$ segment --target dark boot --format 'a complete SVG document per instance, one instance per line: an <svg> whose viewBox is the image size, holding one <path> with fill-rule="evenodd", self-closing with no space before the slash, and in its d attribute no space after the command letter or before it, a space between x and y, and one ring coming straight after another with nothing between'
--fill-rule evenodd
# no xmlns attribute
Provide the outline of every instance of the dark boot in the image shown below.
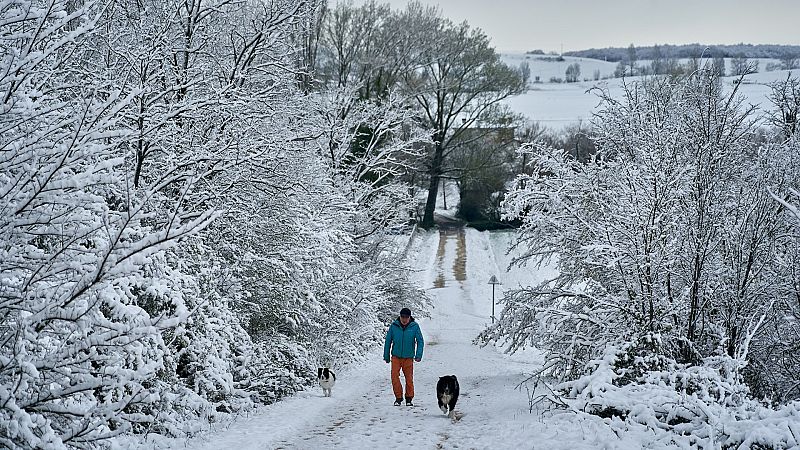
<svg viewBox="0 0 800 450"><path fill-rule="evenodd" d="M394 406L400 406L402 403L402 398L397 398L394 403Z"/></svg>
<svg viewBox="0 0 800 450"><path fill-rule="evenodd" d="M406 402L406 406L413 406L412 399L412 397L405 397ZM399 402L399 399L398 400Z"/></svg>

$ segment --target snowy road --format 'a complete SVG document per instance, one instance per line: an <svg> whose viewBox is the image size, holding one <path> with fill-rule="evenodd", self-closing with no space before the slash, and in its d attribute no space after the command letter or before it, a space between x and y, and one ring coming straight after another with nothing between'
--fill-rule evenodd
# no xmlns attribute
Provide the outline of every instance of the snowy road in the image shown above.
<svg viewBox="0 0 800 450"><path fill-rule="evenodd" d="M394 407L389 378L389 366L382 361L379 348L369 362L340 373L331 398L324 398L319 388L304 392L264 409L254 416L240 419L227 429L220 430L201 441L190 441L186 447L202 450L309 449L333 448L350 449L379 449L416 447L420 449L601 448L593 432L563 421L546 424L540 416L529 413L526 393L515 388L536 365L537 354L531 353L510 357L491 347L481 348L470 343L491 318L491 287L486 283L493 273L510 282L544 276L545 272L525 271L509 274L503 271L507 258L500 249L508 240L508 235L484 233L469 229L447 229L439 233L420 234L414 250L419 283L428 288L433 301L431 318L418 319L427 342L423 361L415 365L415 407ZM454 423L438 410L434 388L439 376L457 374L462 388L456 411L462 418Z"/></svg>

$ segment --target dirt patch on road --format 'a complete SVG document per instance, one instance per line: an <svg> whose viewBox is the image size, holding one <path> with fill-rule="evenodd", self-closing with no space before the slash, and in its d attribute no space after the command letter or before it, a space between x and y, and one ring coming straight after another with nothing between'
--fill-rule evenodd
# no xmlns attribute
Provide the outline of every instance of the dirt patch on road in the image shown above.
<svg viewBox="0 0 800 450"><path fill-rule="evenodd" d="M437 264L437 277L434 281L433 288L442 288L446 286L445 271L443 266L446 250L447 242L452 238L456 238L456 254L452 270L456 281L466 281L466 241L464 228L459 226L442 226L439 230L439 239L436 256Z"/></svg>
<svg viewBox="0 0 800 450"><path fill-rule="evenodd" d="M456 257L453 268L455 279L458 281L466 281L466 251L465 232L464 228L458 228L457 240Z"/></svg>
<svg viewBox="0 0 800 450"><path fill-rule="evenodd" d="M447 239L447 235L446 230L440 229L439 234L439 239L436 256L437 268L438 273L437 277L434 281L434 288L441 288L445 287L444 271L442 265L445 253Z"/></svg>

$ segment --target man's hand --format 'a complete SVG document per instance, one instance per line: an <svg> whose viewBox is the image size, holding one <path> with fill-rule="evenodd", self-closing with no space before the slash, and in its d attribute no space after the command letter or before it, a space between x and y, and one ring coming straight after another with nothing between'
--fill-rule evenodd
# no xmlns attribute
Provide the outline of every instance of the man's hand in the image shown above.
<svg viewBox="0 0 800 450"><path fill-rule="evenodd" d="M391 362L390 361L389 359L384 359L384 360L387 364Z"/></svg>
<svg viewBox="0 0 800 450"><path fill-rule="evenodd" d="M421 358L415 358L416 363L417 362L420 362L421 360Z"/></svg>

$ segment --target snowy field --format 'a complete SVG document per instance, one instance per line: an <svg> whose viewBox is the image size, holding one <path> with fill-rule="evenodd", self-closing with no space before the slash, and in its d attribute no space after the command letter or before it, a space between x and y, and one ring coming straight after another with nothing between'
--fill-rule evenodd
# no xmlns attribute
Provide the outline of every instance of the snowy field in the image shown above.
<svg viewBox="0 0 800 450"><path fill-rule="evenodd" d="M531 68L531 79L538 75L543 83L530 83L528 92L508 100L508 104L517 112L552 129L559 130L578 122L588 123L600 103L599 99L592 89L600 85L606 85L613 96L620 97L623 91L622 85L623 80L618 78L596 81L584 81L573 83L549 83L550 76L563 78L567 65L577 62L581 65L581 79L592 78L594 70L600 70L601 77L612 76L617 64L588 58L564 57L564 62L544 61L531 55L505 54L502 59L508 64L515 67L522 62L528 62ZM747 76L738 91L751 103L768 110L773 108L768 99L770 91L768 83L785 80L790 71L758 72ZM733 81L739 77L723 77L729 89L733 89ZM760 70L771 60L760 60ZM641 77L628 77L624 80L629 83ZM647 64L646 60L639 64ZM796 76L800 72L794 71Z"/></svg>

